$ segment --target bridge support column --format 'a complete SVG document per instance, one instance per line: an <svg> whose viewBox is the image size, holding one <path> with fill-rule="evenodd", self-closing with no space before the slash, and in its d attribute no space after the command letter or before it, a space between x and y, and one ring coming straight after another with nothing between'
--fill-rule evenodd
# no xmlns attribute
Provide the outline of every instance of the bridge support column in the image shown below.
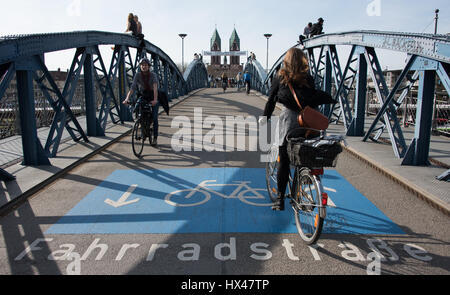
<svg viewBox="0 0 450 295"><path fill-rule="evenodd" d="M329 54L326 54L325 61L325 66L323 80L322 90L330 94L331 96L332 88L332 74L333 70L330 57L329 58ZM329 119L331 116L332 110L332 106L330 105L324 105L323 110L324 115L328 117Z"/></svg>
<svg viewBox="0 0 450 295"><path fill-rule="evenodd" d="M120 107L120 113L119 117L124 121L132 122L133 120L131 112L128 106L127 106L122 103L125 99L127 95L127 75L124 50L122 51L119 57L118 71L119 73L118 80L119 78L119 101L118 103Z"/></svg>
<svg viewBox="0 0 450 295"><path fill-rule="evenodd" d="M365 109L366 104L367 86L367 63L364 54L359 54L358 59L358 71L356 84L355 103L355 112L353 120L347 133L348 136L364 136Z"/></svg>
<svg viewBox="0 0 450 295"><path fill-rule="evenodd" d="M33 82L33 72L30 70L17 70L16 74L19 105L21 133L22 135L23 157L24 155L23 165L34 166L51 165L49 160L41 144L37 135L35 108Z"/></svg>
<svg viewBox="0 0 450 295"><path fill-rule="evenodd" d="M417 166L430 164L428 159L429 155L432 120L436 74L434 70L427 70L420 73L418 95L416 115L415 135L410 145L402 162L402 165L410 165Z"/></svg>
<svg viewBox="0 0 450 295"><path fill-rule="evenodd" d="M97 118L96 111L96 104L94 84L93 59L92 54L88 53L86 56L84 63L84 79L85 95L86 113L87 131L87 135L95 137L103 136L105 135L103 131Z"/></svg>
<svg viewBox="0 0 450 295"><path fill-rule="evenodd" d="M94 84L93 59L92 54L87 54L84 64L84 75L85 97L86 110L87 130L87 135L96 137L99 136L104 136L104 133L97 118L96 111L96 104Z"/></svg>

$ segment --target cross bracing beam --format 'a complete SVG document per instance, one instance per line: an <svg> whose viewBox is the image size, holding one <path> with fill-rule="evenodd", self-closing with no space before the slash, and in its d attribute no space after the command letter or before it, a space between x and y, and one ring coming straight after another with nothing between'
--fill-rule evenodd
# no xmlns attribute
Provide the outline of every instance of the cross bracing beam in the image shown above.
<svg viewBox="0 0 450 295"><path fill-rule="evenodd" d="M400 84L401 83L396 83L395 89L391 92L389 90L386 83L382 69L377 56L373 48L366 48L365 54L368 65L369 74L374 82L375 92L376 90L376 96L383 110L374 120L378 121L382 114L384 120L384 124L387 128L394 152L395 156L399 158L403 157L406 151L407 146L401 129L400 123L397 117L397 111L392 103L392 99ZM364 142L369 137L377 122L374 123L364 137ZM414 58L409 59L407 67L402 73L403 76L409 69ZM404 75L401 79L403 80Z"/></svg>
<svg viewBox="0 0 450 295"><path fill-rule="evenodd" d="M63 90L61 96L59 97L55 107L55 115L47 139L45 147L45 152L51 157L55 157L57 153L61 139L63 131L66 126L66 122L67 112L63 111L63 109L70 109L75 91L76 86L80 77L86 55L85 48L79 48L76 52Z"/></svg>
<svg viewBox="0 0 450 295"><path fill-rule="evenodd" d="M419 71L415 71L413 75L408 78L408 73L411 69L413 63L416 57L417 56L411 56L407 65L400 75L397 81L386 100L379 111L369 130L363 140L367 140L371 133L376 130L375 127L379 120L381 122L381 117L385 112L388 105L392 103L395 114L401 106L405 98L413 86L417 81L419 77ZM372 138L373 140L377 141L382 134L386 127L383 120L382 126L378 130ZM407 85L402 88L400 87L402 83L405 78L408 80ZM397 91L403 91L400 95L397 100L395 99Z"/></svg>
<svg viewBox="0 0 450 295"><path fill-rule="evenodd" d="M115 95L113 86L110 79L98 47L99 46L94 46L88 49L94 58L93 63L94 71L94 75L101 94L103 99L101 104L99 116L99 120L102 130L106 130L107 118L109 114L111 120L114 124L121 123L124 121L120 114L119 104L118 103Z"/></svg>
<svg viewBox="0 0 450 295"><path fill-rule="evenodd" d="M38 85L45 97L56 113L58 113L60 108L59 104L61 104L63 109L66 114L68 118L65 122L65 127L68 132L76 143L78 141L83 138L85 142L89 142L89 141L84 131L70 108L53 78L41 58L35 55L37 61L40 66L41 76L39 76L37 72L34 73L34 77L35 81ZM75 126L75 128L71 127L70 125L71 121ZM44 84L44 81L47 81L49 87ZM74 132L78 132L80 136L76 136Z"/></svg>
<svg viewBox="0 0 450 295"><path fill-rule="evenodd" d="M345 84L347 80L345 78L350 67L353 56L354 48L353 49L343 75L335 45L331 45L326 48L327 55L331 64L332 71L332 75L335 84L338 88L335 97L336 100L339 101L339 109L337 113L334 112L336 106L333 106L329 115L331 122L338 122L342 114L344 125L348 130L353 119L350 107L347 100L349 92L350 87ZM350 86L352 85L354 80L354 75L352 80ZM332 115L336 118L333 120Z"/></svg>
<svg viewBox="0 0 450 295"><path fill-rule="evenodd" d="M81 32L57 33L0 37L0 101L16 73L20 72L18 87L19 100L22 104L20 113L27 117L20 120L26 122L34 118L34 109L32 90L32 84L36 83L55 113L44 148L42 147L34 132L27 129L27 137L23 145L26 156L25 164L38 165L49 165L48 157L56 157L64 129L76 141L83 139L88 142L88 136L104 136L108 116L112 122L117 124L132 119L129 109L121 103L130 87L135 74L139 69L139 63L142 58L151 56L153 72L158 75L160 88L167 93L170 100L185 94L190 91L207 85L207 73L205 65L201 62L196 65L185 78L170 57L151 42L139 40L127 34L122 34L94 31ZM44 54L67 49L77 49L63 90L59 89L45 65ZM75 90L80 80L84 80L84 87L87 132L85 132L71 109ZM114 50L109 69L106 68L100 50L101 45L114 45ZM94 85L98 85L101 97L99 104ZM130 48L136 48L136 58L132 58ZM195 82L187 87L187 80ZM42 57L42 63L35 57ZM119 89L118 96L114 90Z"/></svg>
<svg viewBox="0 0 450 295"><path fill-rule="evenodd" d="M15 70L14 63L10 62L0 66L0 101L3 96L11 81L15 73Z"/></svg>

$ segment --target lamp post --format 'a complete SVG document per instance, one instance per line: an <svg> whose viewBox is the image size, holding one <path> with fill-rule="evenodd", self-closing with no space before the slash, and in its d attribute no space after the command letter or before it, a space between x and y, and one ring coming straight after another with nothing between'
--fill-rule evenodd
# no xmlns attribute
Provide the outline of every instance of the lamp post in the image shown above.
<svg viewBox="0 0 450 295"><path fill-rule="evenodd" d="M182 71L184 75L184 38L188 35L183 33L182 33L178 35L180 36L178 37L181 37L182 41Z"/></svg>
<svg viewBox="0 0 450 295"><path fill-rule="evenodd" d="M435 27L434 34L437 34L438 18L439 9L436 9L435 12L436 16L435 17Z"/></svg>
<svg viewBox="0 0 450 295"><path fill-rule="evenodd" d="M435 135L439 135L439 132L436 130L437 126L436 118L437 114L436 103L437 105L437 100L436 89L434 89L434 100L433 104L432 123L432 134ZM436 9L435 12L435 27L434 32L435 36L437 34L438 20L439 16L438 18L439 9Z"/></svg>
<svg viewBox="0 0 450 295"><path fill-rule="evenodd" d="M269 43L269 38L272 37L272 36L273 35L268 33L263 35L266 37L267 41L267 51L266 66L266 72L268 72L268 59Z"/></svg>

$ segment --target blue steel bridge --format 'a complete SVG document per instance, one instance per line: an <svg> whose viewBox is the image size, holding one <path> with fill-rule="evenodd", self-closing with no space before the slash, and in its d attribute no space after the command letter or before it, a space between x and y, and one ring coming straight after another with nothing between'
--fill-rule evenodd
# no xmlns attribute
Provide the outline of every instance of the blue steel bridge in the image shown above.
<svg viewBox="0 0 450 295"><path fill-rule="evenodd" d="M23 166L51 165L51 159L57 157L64 129L75 142L89 142L89 138L104 136L107 124L122 124L126 121L132 121L130 110L121 104L137 71L140 59L147 57L152 61L152 69L159 77L160 87L172 101L197 89L209 87L207 70L202 60L193 60L182 74L169 56L157 46L147 41L143 45L131 35L93 31L9 36L0 38L0 104L2 111L2 127L19 126L22 145ZM448 95L450 88L450 36L440 35L371 31L353 31L317 36L294 46L300 47L306 52L317 87L332 94L340 103L322 109L332 123L343 125L348 136L358 137L364 142L378 141L383 133L387 134L392 148L392 157L401 160L402 165L429 165L430 136L436 127L433 123L438 110L440 122L448 122ZM58 85L46 65L45 54L69 49L76 50L64 85ZM382 57L376 53L379 48L405 53L407 60L395 83L388 87L381 63ZM283 64L283 54L267 73L256 59L244 67L252 73L252 87L263 95L267 95L273 77ZM415 128L412 140L405 140L400 114L408 105L408 98L416 84L415 96L413 104ZM33 90L37 87L42 94L40 97L53 115L48 124L48 133L44 145L38 138L37 113L43 112ZM80 106L74 104L75 91L81 82L84 88L83 107L85 118L83 127L77 115ZM373 98L377 111L375 116L367 118L367 98L368 80L372 80ZM446 91L447 100L437 103L435 92L437 83ZM112 60L105 60L101 53L101 45L113 48ZM14 180L14 175L0 169L2 180ZM13 84L17 85L12 98L5 99L5 94ZM346 47L351 53L347 56L339 53L339 47ZM14 116L6 116L7 109L16 110ZM293 45L286 43L286 50ZM371 123L367 129L367 119Z"/></svg>

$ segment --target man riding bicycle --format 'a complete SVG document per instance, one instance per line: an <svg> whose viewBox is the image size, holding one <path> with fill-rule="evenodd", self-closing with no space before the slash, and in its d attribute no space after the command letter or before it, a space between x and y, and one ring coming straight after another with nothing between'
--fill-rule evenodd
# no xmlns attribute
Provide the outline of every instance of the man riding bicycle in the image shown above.
<svg viewBox="0 0 450 295"><path fill-rule="evenodd" d="M125 100L123 102L124 106L130 104L130 98L137 90L140 95L142 95L141 99L148 103L152 105L152 110L154 138L152 142L153 147L157 145L158 129L159 124L158 121L159 108L158 95L158 79L156 74L150 71L150 62L147 58L143 58L140 63L140 72L136 73L133 82Z"/></svg>
<svg viewBox="0 0 450 295"><path fill-rule="evenodd" d="M247 70L243 76L243 79L245 84L247 88L247 95L250 91L251 87L250 83L251 79L251 76L249 72Z"/></svg>

